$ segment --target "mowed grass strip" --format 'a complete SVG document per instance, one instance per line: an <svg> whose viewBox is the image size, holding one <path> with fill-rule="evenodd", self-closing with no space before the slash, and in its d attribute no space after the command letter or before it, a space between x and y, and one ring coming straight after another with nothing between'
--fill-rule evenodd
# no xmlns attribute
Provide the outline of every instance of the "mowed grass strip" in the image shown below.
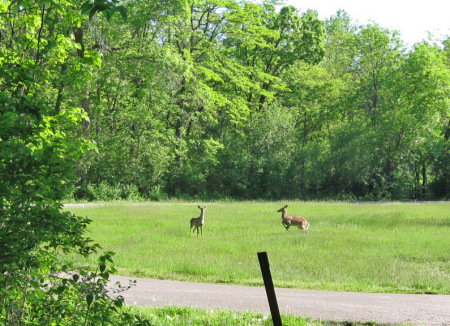
<svg viewBox="0 0 450 326"><path fill-rule="evenodd" d="M230 311L232 310L211 309L205 310L194 308L168 307L161 307L155 308L128 306L127 311L135 316L139 316L148 320L155 326L194 325L202 326L203 325L213 326L232 325L269 326L274 325L271 316L258 313ZM366 322L362 323L347 321L342 322L336 321L326 321L297 316L290 314L281 314L281 318L283 326L379 326L388 325L371 322Z"/></svg>
<svg viewBox="0 0 450 326"><path fill-rule="evenodd" d="M106 250L115 252L116 267L121 275L186 281L251 285L259 286L263 284L256 252L267 251L270 263L272 276L276 287L325 290L376 292L427 293L450 294L450 203L383 203L299 202L182 203L178 202L143 203L115 202L103 204L72 206L66 208L77 215L90 217L93 221L88 230L88 235ZM305 234L294 226L287 232L281 223L281 213L275 212L285 204L289 205L287 214L305 217L311 224L309 233ZM207 205L203 237L189 234L189 219L200 216L198 205ZM77 260L77 264L96 264L93 258L88 261Z"/></svg>

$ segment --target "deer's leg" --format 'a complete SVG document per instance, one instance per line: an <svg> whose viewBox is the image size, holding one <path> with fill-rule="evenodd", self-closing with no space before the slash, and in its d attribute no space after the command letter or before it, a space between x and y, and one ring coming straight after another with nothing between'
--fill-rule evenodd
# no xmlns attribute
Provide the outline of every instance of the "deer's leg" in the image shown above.
<svg viewBox="0 0 450 326"><path fill-rule="evenodd" d="M298 226L300 227L301 225L301 231L307 233L308 233L308 226L307 222L303 222L305 223L302 223Z"/></svg>
<svg viewBox="0 0 450 326"><path fill-rule="evenodd" d="M286 224L288 223L282 222L283 226L285 227L288 232L289 230L290 225Z"/></svg>

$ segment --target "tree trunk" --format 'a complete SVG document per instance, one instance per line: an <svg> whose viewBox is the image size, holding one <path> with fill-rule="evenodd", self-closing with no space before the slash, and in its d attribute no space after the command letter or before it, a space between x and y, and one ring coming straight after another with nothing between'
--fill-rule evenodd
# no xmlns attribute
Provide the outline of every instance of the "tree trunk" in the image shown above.
<svg viewBox="0 0 450 326"><path fill-rule="evenodd" d="M427 191L427 171L425 162L423 162L422 169L422 196L421 194L422 199L426 199Z"/></svg>

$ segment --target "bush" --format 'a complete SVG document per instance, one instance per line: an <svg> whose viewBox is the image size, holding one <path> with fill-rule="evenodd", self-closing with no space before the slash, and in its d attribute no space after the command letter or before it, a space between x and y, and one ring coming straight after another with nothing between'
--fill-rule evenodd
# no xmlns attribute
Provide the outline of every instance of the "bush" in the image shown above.
<svg viewBox="0 0 450 326"><path fill-rule="evenodd" d="M87 189L92 195L94 200L99 201L108 201L121 199L121 190L118 188L111 186L107 183L104 181L97 185L88 185Z"/></svg>
<svg viewBox="0 0 450 326"><path fill-rule="evenodd" d="M118 294L113 298L108 294L107 285L110 274L115 272L114 267L108 267L108 263L112 261L113 253L109 252L99 257L98 271L90 272L85 271L73 272L66 266L59 266L56 273L50 270L56 271L55 261L50 262L51 269L41 268L37 270L19 271L13 274L3 274L0 280L4 292L0 299L1 308L0 325L64 325L68 326L93 325L150 325L149 321L123 311L124 298ZM119 293L127 288L116 283L115 294Z"/></svg>

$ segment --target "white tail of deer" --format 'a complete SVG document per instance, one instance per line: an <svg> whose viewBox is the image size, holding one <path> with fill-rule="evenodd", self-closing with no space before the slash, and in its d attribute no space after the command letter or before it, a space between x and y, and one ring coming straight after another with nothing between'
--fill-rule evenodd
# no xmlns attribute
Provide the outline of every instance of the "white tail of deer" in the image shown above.
<svg viewBox="0 0 450 326"><path fill-rule="evenodd" d="M292 226L296 226L304 232L307 233L309 229L310 224L306 219L302 217L292 216L288 216L287 213L287 209L287 205L277 211L282 213L282 223L285 228L289 231L289 227Z"/></svg>
<svg viewBox="0 0 450 326"><path fill-rule="evenodd" d="M197 238L199 233L199 227L202 236L204 221L205 211L207 207L208 206L203 207L203 208L199 206L197 207L201 210L201 214L199 217L193 218L190 221L190 233L192 232L194 235L195 231L196 229L197 231Z"/></svg>

